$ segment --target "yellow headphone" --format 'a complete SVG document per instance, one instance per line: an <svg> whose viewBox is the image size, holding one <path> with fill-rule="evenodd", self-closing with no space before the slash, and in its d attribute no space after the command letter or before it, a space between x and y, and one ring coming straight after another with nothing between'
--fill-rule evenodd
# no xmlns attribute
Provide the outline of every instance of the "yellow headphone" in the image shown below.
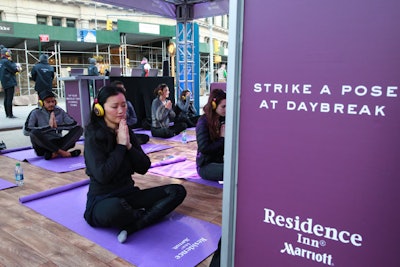
<svg viewBox="0 0 400 267"><path fill-rule="evenodd" d="M216 98L213 98L212 102L211 103L212 109L215 110L216 110L217 107Z"/></svg>
<svg viewBox="0 0 400 267"><path fill-rule="evenodd" d="M96 116L100 117L104 116L104 108L98 103L98 99L96 98L95 97L94 104L95 102L93 109L94 112Z"/></svg>
<svg viewBox="0 0 400 267"><path fill-rule="evenodd" d="M38 105L41 109L44 105L44 101L40 99L38 99ZM57 105L57 100L55 100L55 105Z"/></svg>

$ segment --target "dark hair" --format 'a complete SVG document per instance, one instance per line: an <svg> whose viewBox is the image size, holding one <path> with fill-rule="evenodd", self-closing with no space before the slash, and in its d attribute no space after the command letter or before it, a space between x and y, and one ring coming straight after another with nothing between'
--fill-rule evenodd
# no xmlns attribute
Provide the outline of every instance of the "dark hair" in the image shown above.
<svg viewBox="0 0 400 267"><path fill-rule="evenodd" d="M97 103L101 105L104 109L104 104L107 100L109 97L118 95L119 94L123 94L125 97L125 93L123 89L115 86L108 85L101 88L100 89L98 93L92 106L91 116L90 123L93 123L98 122L104 120L103 117L98 117L94 111L94 105Z"/></svg>
<svg viewBox="0 0 400 267"><path fill-rule="evenodd" d="M125 89L124 84L123 82L118 80L114 80L110 85L111 86L118 87L122 86L122 90L123 88L125 95L126 93L126 87Z"/></svg>
<svg viewBox="0 0 400 267"><path fill-rule="evenodd" d="M110 86L114 86L123 85L124 87L124 83L123 82L118 80L114 80L110 85Z"/></svg>
<svg viewBox="0 0 400 267"><path fill-rule="evenodd" d="M211 139L211 140L215 140L219 137L220 123L219 117L220 117L216 112L213 106L212 102L215 102L216 106L218 106L222 100L226 99L226 93L224 90L220 89L213 89L210 93L207 103L203 108L204 114L205 115L207 119L207 123Z"/></svg>
<svg viewBox="0 0 400 267"><path fill-rule="evenodd" d="M189 92L191 91L186 89L182 91L180 97L182 100L186 99L186 95L188 91Z"/></svg>
<svg viewBox="0 0 400 267"><path fill-rule="evenodd" d="M169 86L168 85L164 83L160 84L155 88L154 93L157 97L158 96L160 95L159 93L160 89L161 91L165 88Z"/></svg>

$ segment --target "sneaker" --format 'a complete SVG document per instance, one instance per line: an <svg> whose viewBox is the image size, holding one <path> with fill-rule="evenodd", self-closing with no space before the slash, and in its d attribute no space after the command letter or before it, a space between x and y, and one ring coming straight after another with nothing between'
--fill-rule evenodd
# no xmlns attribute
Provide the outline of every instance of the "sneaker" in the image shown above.
<svg viewBox="0 0 400 267"><path fill-rule="evenodd" d="M126 239L127 239L128 235L126 230L122 230L118 235L117 238L120 243L125 243Z"/></svg>
<svg viewBox="0 0 400 267"><path fill-rule="evenodd" d="M8 116L6 117L11 119L18 118L16 116L12 115L10 116Z"/></svg>
<svg viewBox="0 0 400 267"><path fill-rule="evenodd" d="M2 141L0 143L0 150L5 150L7 148L5 143Z"/></svg>
<svg viewBox="0 0 400 267"><path fill-rule="evenodd" d="M52 157L52 153L50 152L45 152L44 155L45 160L50 160Z"/></svg>
<svg viewBox="0 0 400 267"><path fill-rule="evenodd" d="M76 157L80 155L81 154L81 150L77 149L70 152L71 153L71 157Z"/></svg>

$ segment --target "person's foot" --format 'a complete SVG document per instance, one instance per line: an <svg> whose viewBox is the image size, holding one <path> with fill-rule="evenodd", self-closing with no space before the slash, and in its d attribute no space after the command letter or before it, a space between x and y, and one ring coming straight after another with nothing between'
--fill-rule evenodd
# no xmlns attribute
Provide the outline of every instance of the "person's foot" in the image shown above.
<svg viewBox="0 0 400 267"><path fill-rule="evenodd" d="M45 160L49 160L57 157L58 155L57 153L45 152L44 155Z"/></svg>
<svg viewBox="0 0 400 267"><path fill-rule="evenodd" d="M124 243L126 240L128 236L128 234L126 230L122 230L118 235L117 238L120 243Z"/></svg>
<svg viewBox="0 0 400 267"><path fill-rule="evenodd" d="M72 157L76 157L80 155L81 154L81 150L77 149L75 150L74 150L70 152L71 156Z"/></svg>
<svg viewBox="0 0 400 267"><path fill-rule="evenodd" d="M8 116L6 117L11 119L18 118L16 116L12 115L10 116Z"/></svg>
<svg viewBox="0 0 400 267"><path fill-rule="evenodd" d="M52 153L50 152L45 152L44 155L45 160L50 160L52 157Z"/></svg>

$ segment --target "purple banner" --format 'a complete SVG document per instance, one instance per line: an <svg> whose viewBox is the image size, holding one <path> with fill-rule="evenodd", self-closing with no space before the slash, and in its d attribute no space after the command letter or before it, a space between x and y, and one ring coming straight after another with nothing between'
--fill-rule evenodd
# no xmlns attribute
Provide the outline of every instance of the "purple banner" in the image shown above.
<svg viewBox="0 0 400 267"><path fill-rule="evenodd" d="M145 0L147 1L139 0L132 0L128 1L124 0L96 0L96 2L106 3L111 5L118 6L130 9L138 10L140 11L149 13L171 18L176 18L175 11L175 5L162 0Z"/></svg>
<svg viewBox="0 0 400 267"><path fill-rule="evenodd" d="M229 10L229 1L227 0L216 0L212 1L195 4L193 8L193 15L194 19L204 18L209 17L219 16L223 15L228 14Z"/></svg>
<svg viewBox="0 0 400 267"><path fill-rule="evenodd" d="M400 152L400 105L399 101L400 67L399 49L400 45L400 0L342 0L330 1L256 0L244 2L244 16L240 116L236 243L235 248L235 266L349 266L376 266L399 267L398 247L400 218L398 206L400 202Z"/></svg>

